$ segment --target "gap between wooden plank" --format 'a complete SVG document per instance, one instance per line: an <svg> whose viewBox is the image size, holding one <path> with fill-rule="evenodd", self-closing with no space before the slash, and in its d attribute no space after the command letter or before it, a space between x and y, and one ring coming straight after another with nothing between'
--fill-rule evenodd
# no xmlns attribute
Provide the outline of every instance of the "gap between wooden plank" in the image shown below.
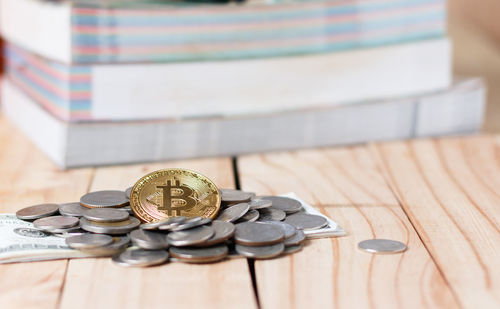
<svg viewBox="0 0 500 309"><path fill-rule="evenodd" d="M62 296L64 292L64 288L66 284L67 276L69 265L70 259L66 259L64 274L60 290L55 307L60 309L61 305ZM86 191L86 193L90 192L95 175L95 168L91 168L90 171L89 182Z"/></svg>
<svg viewBox="0 0 500 309"><path fill-rule="evenodd" d="M349 235L339 238L312 240L300 253L271 260L256 261L256 275L258 280L259 298L263 308L273 308L284 302L287 306L338 307L342 308L405 307L435 307L450 308L459 307L449 288L409 221L365 147L348 147L332 149L311 150L240 157L238 161L243 189L261 194L277 194L294 190L299 196L328 214L347 229ZM369 255L357 249L357 242L372 237L379 237L409 241L410 250L400 255L384 256ZM390 207L357 207L358 204L385 205ZM350 207L322 207L326 204L354 205ZM330 291L336 291L333 298Z"/></svg>
<svg viewBox="0 0 500 309"><path fill-rule="evenodd" d="M485 188L483 177L487 177L489 182L500 183L500 170L492 139L484 136L453 138L437 140L420 140L404 143L400 142L377 145L375 150L379 152L381 157L387 157L384 163L387 172L386 176L389 180L413 224L462 305L467 308L498 308L500 301L500 266L499 257L500 235L498 229L500 214L498 210L499 193ZM487 172L478 179L471 170L478 167ZM471 149L468 153L464 152L464 145ZM403 168L406 173L400 173Z"/></svg>
<svg viewBox="0 0 500 309"><path fill-rule="evenodd" d="M260 308L260 301L259 296L255 271L255 261L252 259L247 259L248 266L251 277L253 290L257 304L258 308ZM241 190L241 184L239 176L238 167L238 158L233 156L232 161L233 171L234 175L235 187L237 190Z"/></svg>
<svg viewBox="0 0 500 309"><path fill-rule="evenodd" d="M430 257L446 283L450 286L450 290L458 304L463 307L459 300L458 296L454 290L450 285L450 283L447 279L443 271L437 262L434 256L430 250L427 244L422 237L420 229L416 227L412 217L408 213L405 207L403 207L403 202L400 198L400 195L395 188L394 184L391 177L389 176L386 164L381 154L377 148L377 144L373 143L367 145L368 148L373 155L374 159L379 167L382 175L383 175L388 187L394 194L399 203L401 209L404 213L410 223L412 227L416 232L421 243L422 243Z"/></svg>
<svg viewBox="0 0 500 309"><path fill-rule="evenodd" d="M237 302L241 307L253 309L257 307L248 266L245 260L228 260L220 263L196 265L192 264L176 263L150 268L141 268L127 269L114 265L109 258L93 259L71 260L69 264L66 282L61 301L61 308L89 307L102 308L116 307L129 308L158 308L168 304L177 308L195 307L218 308L229 308ZM161 163L146 165L105 167L97 169L91 190L110 189L124 189L145 174L151 171L168 167L182 167L197 171L209 177L218 185L222 187L235 187L231 159L203 159L178 162ZM128 291L126 295L116 293L116 289Z"/></svg>

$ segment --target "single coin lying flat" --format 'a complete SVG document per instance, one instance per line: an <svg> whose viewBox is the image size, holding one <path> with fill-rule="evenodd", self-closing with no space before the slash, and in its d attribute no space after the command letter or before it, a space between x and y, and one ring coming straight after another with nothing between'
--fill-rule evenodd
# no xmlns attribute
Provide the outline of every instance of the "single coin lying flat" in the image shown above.
<svg viewBox="0 0 500 309"><path fill-rule="evenodd" d="M49 231L62 230L74 227L78 225L79 219L75 217L61 216L52 216L50 217L46 217L38 219L33 222L34 227L40 229Z"/></svg>
<svg viewBox="0 0 500 309"><path fill-rule="evenodd" d="M236 224L236 228L235 232L234 239L237 244L252 246L261 246L273 244L283 241L285 237L283 230L279 227L272 225L263 223L255 222L244 222Z"/></svg>
<svg viewBox="0 0 500 309"><path fill-rule="evenodd" d="M271 201L272 202L272 206L274 209L278 209L283 211L288 214L294 213L300 211L302 208L302 204L298 201L294 199L285 197L275 196L263 196L262 199Z"/></svg>
<svg viewBox="0 0 500 309"><path fill-rule="evenodd" d="M87 233L82 235L74 236L65 239L66 244L71 248L76 249L93 249L99 247L105 246L111 244L114 238L108 235Z"/></svg>
<svg viewBox="0 0 500 309"><path fill-rule="evenodd" d="M283 243L279 243L270 245L262 246L249 246L237 244L235 246L235 250L240 254L247 257L257 259L267 259L272 258L278 256L283 253L285 248Z"/></svg>
<svg viewBox="0 0 500 309"><path fill-rule="evenodd" d="M131 249L126 250L121 253L116 255L112 257L113 262L121 266L133 266L144 267L156 265L161 264L168 260L169 254L164 250L154 250L156 251L131 248Z"/></svg>
<svg viewBox="0 0 500 309"><path fill-rule="evenodd" d="M259 209L259 216L258 221L281 221L285 219L286 218L286 214L284 211L270 207L271 208L267 208Z"/></svg>
<svg viewBox="0 0 500 309"><path fill-rule="evenodd" d="M84 249L80 249L81 251L98 256L112 256L119 253L123 252L128 246L130 242L130 237L127 235L112 236L113 241L112 243L104 246L94 248ZM96 235L102 235L101 233Z"/></svg>
<svg viewBox="0 0 500 309"><path fill-rule="evenodd" d="M114 235L125 234L140 226L140 222L137 218L133 217L129 217L127 220L120 222L105 223L93 222L83 217L79 219L81 228L89 232L97 233L102 234L109 234Z"/></svg>
<svg viewBox="0 0 500 309"><path fill-rule="evenodd" d="M302 213L297 213L286 217L284 222L294 226L298 229L307 230L312 230L322 228L328 224L327 220L322 216L306 214Z"/></svg>
<svg viewBox="0 0 500 309"><path fill-rule="evenodd" d="M65 216L82 217L84 214L88 209L88 208L81 206L79 202L75 202L73 203L68 203L60 204L59 207L59 212L60 214Z"/></svg>
<svg viewBox="0 0 500 309"><path fill-rule="evenodd" d="M183 261L190 263L209 263L218 261L224 259L228 254L228 249L226 245L221 244L216 246L204 248L184 248L172 247L168 250L171 256Z"/></svg>
<svg viewBox="0 0 500 309"><path fill-rule="evenodd" d="M406 251L408 247L404 243L397 241L385 239L372 239L368 240L361 241L358 245L359 249L372 253L398 253Z"/></svg>
<svg viewBox="0 0 500 309"><path fill-rule="evenodd" d="M24 208L16 212L17 219L26 220L34 220L45 217L51 216L58 213L59 209L59 205L50 203L40 204Z"/></svg>
<svg viewBox="0 0 500 309"><path fill-rule="evenodd" d="M97 191L88 193L81 197L80 202L81 205L88 208L94 208L121 207L129 204L129 200L126 196L124 191L114 190L105 190L101 191Z"/></svg>
<svg viewBox="0 0 500 309"><path fill-rule="evenodd" d="M118 222L127 220L129 218L129 214L126 210L111 208L94 208L89 210L84 213L84 217L90 221L99 222Z"/></svg>
<svg viewBox="0 0 500 309"><path fill-rule="evenodd" d="M228 204L241 203L250 201L252 197L252 193L246 192L240 190L232 189L220 189L221 199L222 202Z"/></svg>

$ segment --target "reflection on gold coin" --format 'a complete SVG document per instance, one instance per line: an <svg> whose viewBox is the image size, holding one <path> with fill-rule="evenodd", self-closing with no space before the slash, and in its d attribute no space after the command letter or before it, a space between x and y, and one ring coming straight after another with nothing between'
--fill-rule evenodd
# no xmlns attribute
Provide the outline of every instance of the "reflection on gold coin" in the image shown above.
<svg viewBox="0 0 500 309"><path fill-rule="evenodd" d="M144 222L150 222L178 216L184 216L188 217L201 216L207 218L215 218L220 208L221 200L219 191L215 184L208 178L198 173L192 171L181 169L165 169L150 173L140 179L133 187L130 194L130 206L136 216Z"/></svg>

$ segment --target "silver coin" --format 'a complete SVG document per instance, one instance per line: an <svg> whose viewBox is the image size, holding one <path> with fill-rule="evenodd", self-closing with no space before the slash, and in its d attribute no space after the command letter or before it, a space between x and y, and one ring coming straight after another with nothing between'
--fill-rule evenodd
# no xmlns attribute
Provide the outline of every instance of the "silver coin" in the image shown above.
<svg viewBox="0 0 500 309"><path fill-rule="evenodd" d="M93 222L83 217L79 219L81 228L87 231L100 234L109 234L114 235L125 234L135 229L140 225L140 221L134 217L130 217L126 220L121 222L109 223L105 223Z"/></svg>
<svg viewBox="0 0 500 309"><path fill-rule="evenodd" d="M129 204L129 199L126 197L125 192L116 190L106 190L93 192L88 193L81 197L80 204L85 207L92 208L122 207Z"/></svg>
<svg viewBox="0 0 500 309"><path fill-rule="evenodd" d="M138 230L133 230L130 234L131 239L134 244L140 248L149 250L153 250L164 249L168 248L168 243L165 234L158 232L154 232L141 229L136 229Z"/></svg>
<svg viewBox="0 0 500 309"><path fill-rule="evenodd" d="M254 209L254 210L258 209L267 208L272 206L272 201L260 198L254 198L256 199L252 199L249 203L250 209Z"/></svg>
<svg viewBox="0 0 500 309"><path fill-rule="evenodd" d="M65 231L58 233L53 233L53 235L59 237L63 238L67 238L81 235L89 233L79 227L75 229L66 229Z"/></svg>
<svg viewBox="0 0 500 309"><path fill-rule="evenodd" d="M129 214L130 215L134 215L133 211L130 206L124 206L120 208L119 209L127 211Z"/></svg>
<svg viewBox="0 0 500 309"><path fill-rule="evenodd" d="M113 255L111 259L113 263L114 263L120 266L125 267L130 267L134 266L125 262L121 259L121 255L124 251L121 252L117 253ZM130 250L130 249L131 248L127 249Z"/></svg>
<svg viewBox="0 0 500 309"><path fill-rule="evenodd" d="M300 211L302 208L302 204L298 201L294 199L285 197L275 196L265 196L260 198L267 200L269 200L272 202L272 206L274 209L278 209L283 211L288 214L294 213Z"/></svg>
<svg viewBox="0 0 500 309"><path fill-rule="evenodd" d="M34 220L45 217L51 216L58 213L59 207L57 204L51 204L45 203L47 204L40 204L24 208L17 211L16 214L17 218L24 220Z"/></svg>
<svg viewBox="0 0 500 309"><path fill-rule="evenodd" d="M190 263L209 263L219 261L225 258L228 254L228 249L226 245L222 244L216 246L204 248L185 248L171 247L169 250L170 255L182 261Z"/></svg>
<svg viewBox="0 0 500 309"><path fill-rule="evenodd" d="M65 241L67 245L71 248L76 249L91 249L108 245L113 242L113 237L108 235L87 233L82 235L69 237Z"/></svg>
<svg viewBox="0 0 500 309"><path fill-rule="evenodd" d="M303 247L302 245L294 245L292 246L285 246L284 254L292 254L301 251Z"/></svg>
<svg viewBox="0 0 500 309"><path fill-rule="evenodd" d="M199 246L206 247L215 245L223 242L229 239L233 236L235 232L235 227L233 223L216 220L214 220L211 225L215 232L213 236L206 241L198 245Z"/></svg>
<svg viewBox="0 0 500 309"><path fill-rule="evenodd" d="M86 253L98 256L111 256L120 253L125 250L128 246L130 242L130 238L127 234L123 236L114 236L113 238L113 242L110 244L105 246L93 248L91 249L80 249L80 251L82 251Z"/></svg>
<svg viewBox="0 0 500 309"><path fill-rule="evenodd" d="M283 211L278 209L270 208L265 208L263 209L259 209L259 216L258 221L281 221L285 219L287 214Z"/></svg>
<svg viewBox="0 0 500 309"><path fill-rule="evenodd" d="M172 217L162 220L141 224L141 229L150 230L156 230L160 228L161 227L165 227L162 229L167 230L175 226L177 226L186 221L188 219L184 216L179 216L177 217Z"/></svg>
<svg viewBox="0 0 500 309"><path fill-rule="evenodd" d="M327 225L327 221L324 217L320 216L301 213L298 213L287 216L284 222L290 224L294 226L298 229L309 230L313 230L321 228Z"/></svg>
<svg viewBox="0 0 500 309"><path fill-rule="evenodd" d="M276 226L268 224L256 222L245 222L236 224L236 228L234 237L234 241L238 244L253 246L261 246L268 245L280 242L284 240L284 233L282 229Z"/></svg>
<svg viewBox="0 0 500 309"><path fill-rule="evenodd" d="M235 246L235 250L240 254L247 257L255 259L265 259L272 258L278 256L283 253L285 247L284 247L283 243L278 243L270 245L262 246L249 246L237 244Z"/></svg>
<svg viewBox="0 0 500 309"><path fill-rule="evenodd" d="M245 257L243 256L237 252L236 253L235 247L236 246L232 245L227 248L229 249L228 256L226 256L230 259L243 258Z"/></svg>
<svg viewBox="0 0 500 309"><path fill-rule="evenodd" d="M372 253L398 253L403 252L408 249L404 243L397 241L385 239L372 239L368 240L361 241L357 246L362 250Z"/></svg>
<svg viewBox="0 0 500 309"><path fill-rule="evenodd" d="M81 206L79 202L75 202L73 203L68 203L60 204L59 207L59 212L60 214L65 216L82 217L84 213L88 210L88 208Z"/></svg>
<svg viewBox="0 0 500 309"><path fill-rule="evenodd" d="M306 237L303 231L301 230L296 230L296 233L292 236L284 240L284 243L286 247L291 246L295 246L300 244L304 241Z"/></svg>
<svg viewBox="0 0 500 309"><path fill-rule="evenodd" d="M209 218L194 217L187 220L183 223L178 225L176 225L167 230L174 231L179 231L186 230L201 226L208 224L212 222L213 221ZM164 230L163 226L158 229L163 230Z"/></svg>
<svg viewBox="0 0 500 309"><path fill-rule="evenodd" d="M200 226L195 228L168 233L167 237L168 243L173 246L179 246L177 247L186 246L191 246L203 243L212 237L215 233L214 227L206 226Z"/></svg>
<svg viewBox="0 0 500 309"><path fill-rule="evenodd" d="M250 193L239 190L231 189L220 189L221 199L222 203L237 203L248 202L252 199L252 194Z"/></svg>
<svg viewBox="0 0 500 309"><path fill-rule="evenodd" d="M249 208L249 204L247 203L237 203L239 204L232 205L225 209L218 215L217 220L229 222L234 222L243 216L248 212Z"/></svg>
<svg viewBox="0 0 500 309"><path fill-rule="evenodd" d="M297 231L297 229L296 227L286 223L279 221L268 221L264 223L267 224L272 224L282 229L285 235L285 239L291 237L295 235Z"/></svg>
<svg viewBox="0 0 500 309"><path fill-rule="evenodd" d="M128 199L130 199L130 195L133 188L134 187L130 187L125 190L125 194Z"/></svg>
<svg viewBox="0 0 500 309"><path fill-rule="evenodd" d="M53 234L65 234L74 233L78 233L82 231L79 225L80 224L76 225L76 226L68 228L57 228L51 229L47 228L42 230L49 232Z"/></svg>
<svg viewBox="0 0 500 309"><path fill-rule="evenodd" d="M84 217L90 221L99 222L118 222L127 220L129 217L129 213L123 209L107 208L95 208L89 209L85 212Z"/></svg>
<svg viewBox="0 0 500 309"><path fill-rule="evenodd" d="M67 229L78 225L79 219L75 217L61 216L54 216L50 217L46 217L38 219L33 222L34 227L39 229L46 230Z"/></svg>
<svg viewBox="0 0 500 309"><path fill-rule="evenodd" d="M250 209L246 214L239 219L238 220L237 222L255 222L259 218L260 214L258 210Z"/></svg>
<svg viewBox="0 0 500 309"><path fill-rule="evenodd" d="M169 256L166 250L155 250L155 251L132 248L124 251L121 253L113 256L112 261L122 266L144 267L162 264L167 261Z"/></svg>

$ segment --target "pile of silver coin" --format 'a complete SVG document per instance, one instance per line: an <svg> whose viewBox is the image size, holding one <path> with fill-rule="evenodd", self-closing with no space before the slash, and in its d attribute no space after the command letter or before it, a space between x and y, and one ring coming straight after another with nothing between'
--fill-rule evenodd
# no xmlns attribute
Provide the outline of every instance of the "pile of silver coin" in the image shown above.
<svg viewBox="0 0 500 309"><path fill-rule="evenodd" d="M163 264L169 260L191 263L209 263L235 257L245 257L255 259L266 259L300 251L305 237L304 230L320 229L328 224L324 217L305 213L300 202L290 198L275 196L257 197L252 193L231 189L220 189L222 206L218 216L215 220L199 217L173 217L160 221L142 224L134 217L129 205L130 188L125 191L112 190L92 192L82 196L80 202L61 204L44 204L32 206L19 210L16 214L19 219L32 221L35 228L59 237L64 237L68 246L91 255L100 256L112 256L112 260L119 265L141 267Z"/></svg>

